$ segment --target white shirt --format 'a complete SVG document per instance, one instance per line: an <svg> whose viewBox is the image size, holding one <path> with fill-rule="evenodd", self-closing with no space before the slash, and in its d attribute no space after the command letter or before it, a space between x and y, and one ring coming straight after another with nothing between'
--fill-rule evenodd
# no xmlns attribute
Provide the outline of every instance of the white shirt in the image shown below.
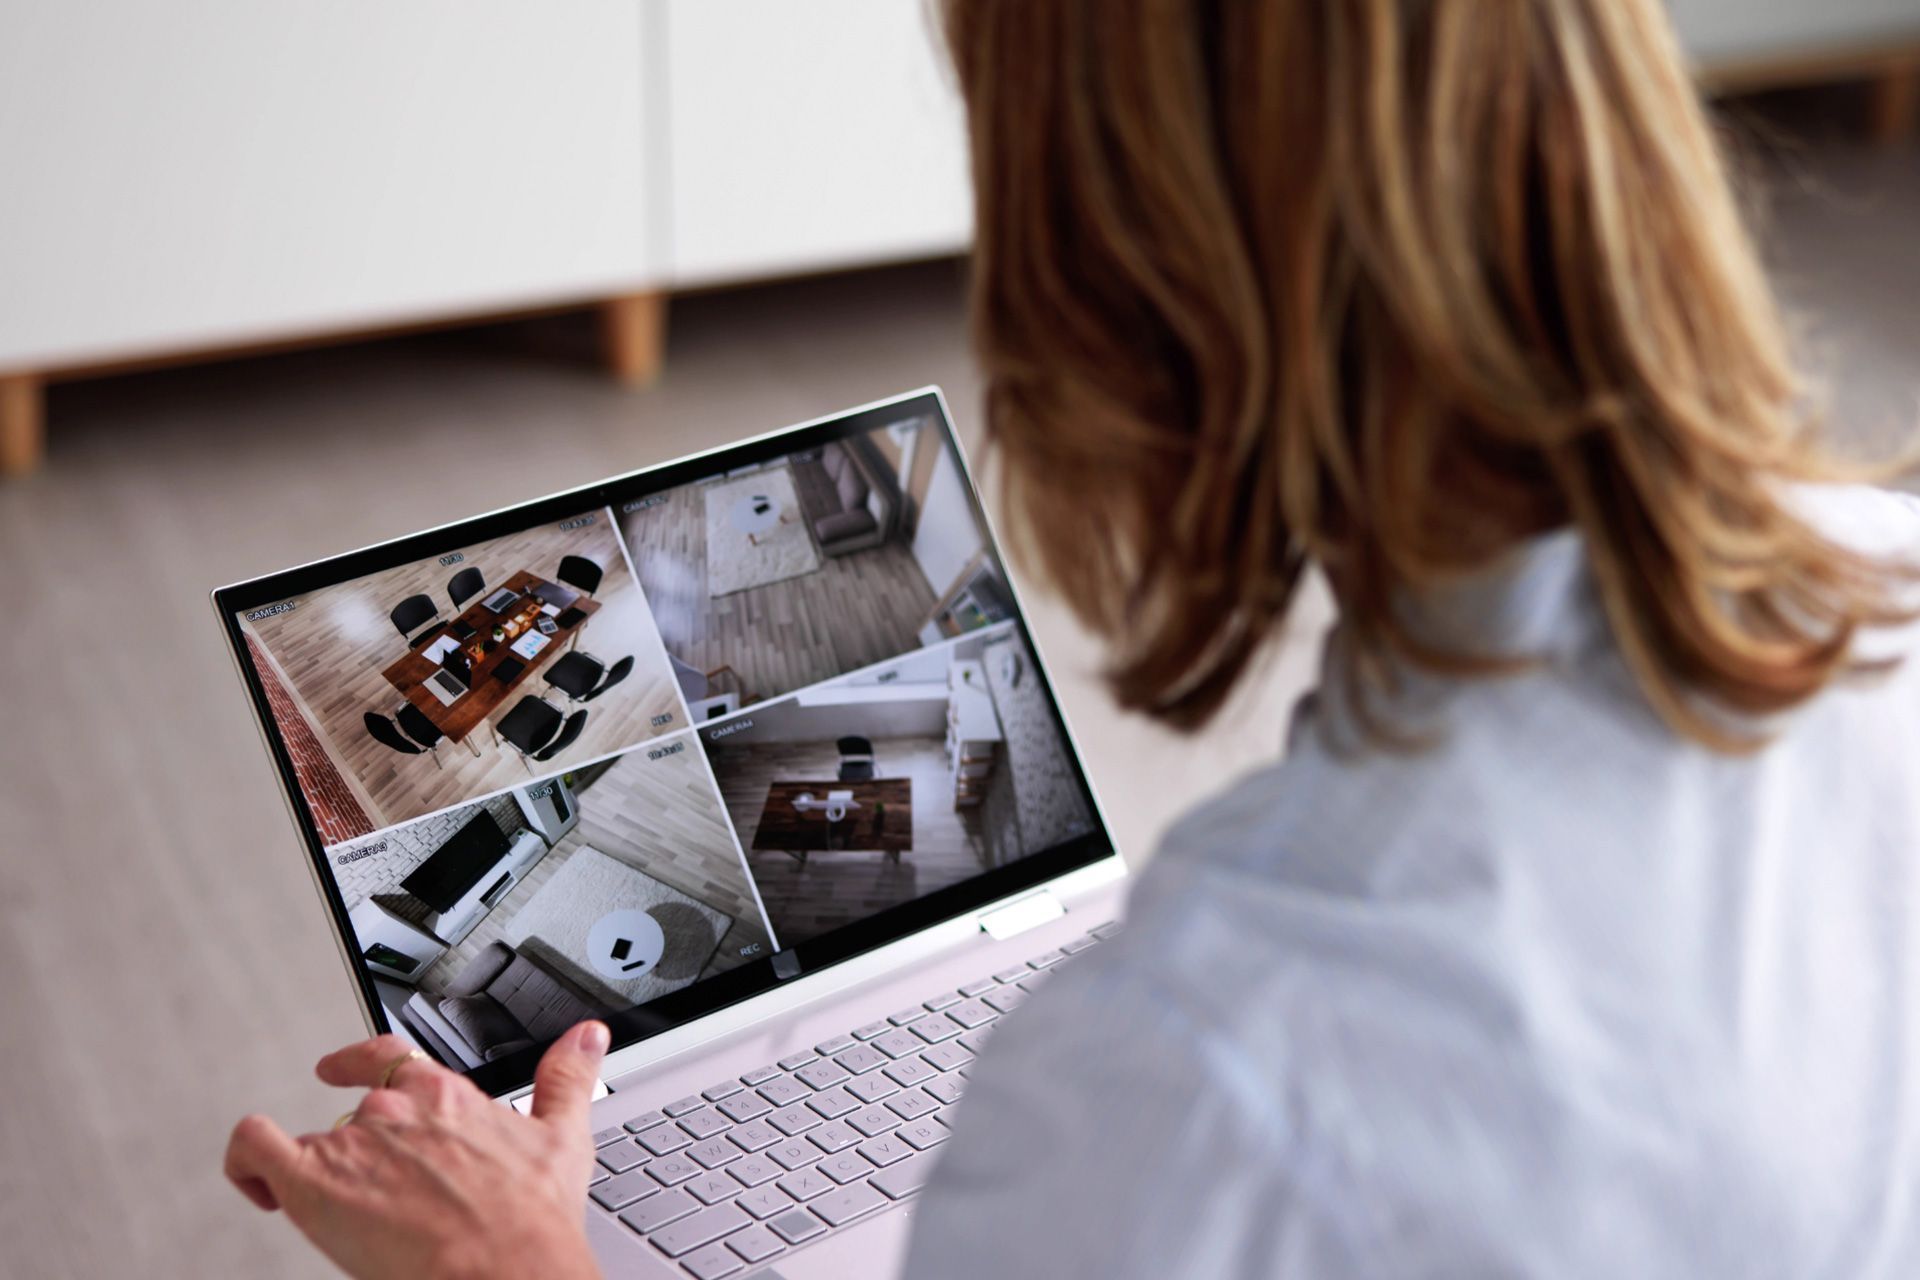
<svg viewBox="0 0 1920 1280"><path fill-rule="evenodd" d="M1905 1277L1920 1275L1920 662L1877 682L1840 685L1788 718L1773 744L1752 757L1721 756L1675 737L1638 696L1602 621L1577 538L1561 533L1534 544L1506 571L1448 598L1433 623L1501 637L1547 662L1509 679L1419 680L1411 695L1441 731L1424 753L1331 753L1324 707L1297 716L1290 754L1191 815L1139 879L1121 936L1076 958L998 1031L975 1073L919 1212L907 1273L915 1278L1116 1277ZM1864 547L1920 552L1920 510L1895 496L1855 489L1812 496L1832 532Z"/></svg>

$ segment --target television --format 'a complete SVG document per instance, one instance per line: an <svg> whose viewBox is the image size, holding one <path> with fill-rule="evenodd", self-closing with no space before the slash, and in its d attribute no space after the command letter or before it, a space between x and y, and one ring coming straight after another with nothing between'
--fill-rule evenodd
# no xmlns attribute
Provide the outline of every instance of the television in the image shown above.
<svg viewBox="0 0 1920 1280"><path fill-rule="evenodd" d="M425 904L436 913L447 913L494 867L508 854L509 842L491 813L482 810L401 882L402 889Z"/></svg>

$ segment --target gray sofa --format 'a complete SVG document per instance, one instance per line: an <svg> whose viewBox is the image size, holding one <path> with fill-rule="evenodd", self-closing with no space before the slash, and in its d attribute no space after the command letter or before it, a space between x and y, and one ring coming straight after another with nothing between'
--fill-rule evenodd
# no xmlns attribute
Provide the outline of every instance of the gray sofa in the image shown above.
<svg viewBox="0 0 1920 1280"><path fill-rule="evenodd" d="M800 506L820 548L831 557L882 545L893 533L900 514L898 486L890 470L865 441L855 438L822 446L818 458L794 462L793 469Z"/></svg>
<svg viewBox="0 0 1920 1280"><path fill-rule="evenodd" d="M472 1067L552 1039L582 1020L610 1013L558 974L505 943L494 942L481 952L440 996L415 991L402 1011L407 1027L450 1062Z"/></svg>

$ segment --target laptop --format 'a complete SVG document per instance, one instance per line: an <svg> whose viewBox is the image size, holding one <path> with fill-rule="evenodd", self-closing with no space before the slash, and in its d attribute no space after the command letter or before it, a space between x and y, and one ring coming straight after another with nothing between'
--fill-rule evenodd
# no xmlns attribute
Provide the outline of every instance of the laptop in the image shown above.
<svg viewBox="0 0 1920 1280"><path fill-rule="evenodd" d="M609 1277L885 1277L897 1268L919 1190L940 1159L975 1056L1034 989L1116 929L1123 868L937 390L930 387L684 459L220 589L212 599L304 844L315 883L371 1032L395 1032L504 1102L525 1108L542 1048L583 1017L603 1018L614 1036L593 1110L596 1174L584 1210L591 1240ZM591 597L570 600L554 634L510 681L477 679L453 702L387 613L412 596L446 597L452 575L478 568L488 586L538 579L541 593L578 556L601 571Z"/></svg>

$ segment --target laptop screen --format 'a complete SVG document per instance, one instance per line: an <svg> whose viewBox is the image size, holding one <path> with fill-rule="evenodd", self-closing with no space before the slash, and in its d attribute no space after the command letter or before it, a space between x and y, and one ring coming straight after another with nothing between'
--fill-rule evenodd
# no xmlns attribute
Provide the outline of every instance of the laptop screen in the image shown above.
<svg viewBox="0 0 1920 1280"><path fill-rule="evenodd" d="M583 1017L605 1018L622 1046L1109 855L1112 849L936 393L929 391L214 593L373 1019L499 1094L526 1084L543 1045Z"/></svg>

